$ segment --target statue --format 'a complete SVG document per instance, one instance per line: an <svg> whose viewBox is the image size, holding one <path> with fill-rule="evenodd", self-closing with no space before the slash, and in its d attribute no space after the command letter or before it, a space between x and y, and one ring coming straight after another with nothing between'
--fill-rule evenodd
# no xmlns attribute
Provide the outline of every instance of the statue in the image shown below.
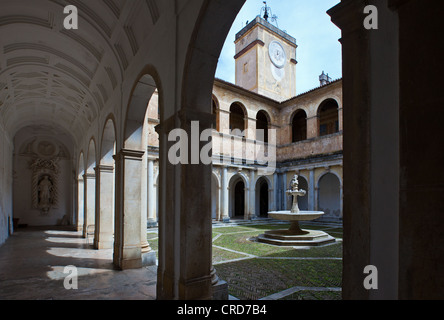
<svg viewBox="0 0 444 320"><path fill-rule="evenodd" d="M299 213L300 211L299 207L298 206L298 201L297 197L300 196L304 196L306 195L306 191L301 189L300 191L298 188L298 175L295 175L292 180L290 184L290 188L292 188L286 192L288 194L292 196L293 198L293 205L291 211L291 213Z"/></svg>
<svg viewBox="0 0 444 320"><path fill-rule="evenodd" d="M44 209L48 208L48 210L51 203L53 187L52 183L47 175L45 175L43 179L41 181L38 186L39 196L39 206L43 208Z"/></svg>

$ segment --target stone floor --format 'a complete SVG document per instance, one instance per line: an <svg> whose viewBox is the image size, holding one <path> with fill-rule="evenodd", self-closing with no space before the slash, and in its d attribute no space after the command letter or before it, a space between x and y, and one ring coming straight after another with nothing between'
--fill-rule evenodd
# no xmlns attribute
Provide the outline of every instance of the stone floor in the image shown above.
<svg viewBox="0 0 444 320"><path fill-rule="evenodd" d="M113 268L112 259L112 250L104 250L98 251L93 249L81 235L81 233L54 228L48 230L33 228L20 229L11 236L4 245L0 246L0 300L156 300L156 286L157 266L135 270L118 271ZM64 273L66 266L76 266L78 274L78 290L67 290L64 286L65 279L70 273Z"/></svg>

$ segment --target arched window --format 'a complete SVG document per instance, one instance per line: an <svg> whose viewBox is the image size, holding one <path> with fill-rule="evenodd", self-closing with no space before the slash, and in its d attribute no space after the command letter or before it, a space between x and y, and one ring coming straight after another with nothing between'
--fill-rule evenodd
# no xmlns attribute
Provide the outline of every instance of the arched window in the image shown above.
<svg viewBox="0 0 444 320"><path fill-rule="evenodd" d="M339 118L338 113L339 107L336 101L332 99L328 99L321 104L318 111L319 125L319 136L323 136L339 132Z"/></svg>
<svg viewBox="0 0 444 320"><path fill-rule="evenodd" d="M263 111L259 111L256 118L256 139L263 142L267 143L269 142L268 138L268 134L269 122L267 114Z"/></svg>
<svg viewBox="0 0 444 320"><path fill-rule="evenodd" d="M214 97L213 96L212 103L212 114L216 116L216 121L215 128L213 128L219 132L220 130L220 125L219 108L217 103Z"/></svg>
<svg viewBox="0 0 444 320"><path fill-rule="evenodd" d="M294 115L292 121L292 143L302 141L307 139L307 115L305 111L303 110L298 110Z"/></svg>
<svg viewBox="0 0 444 320"><path fill-rule="evenodd" d="M230 129L231 133L237 135L244 136L245 126L245 115L243 107L238 103L233 103L230 108Z"/></svg>

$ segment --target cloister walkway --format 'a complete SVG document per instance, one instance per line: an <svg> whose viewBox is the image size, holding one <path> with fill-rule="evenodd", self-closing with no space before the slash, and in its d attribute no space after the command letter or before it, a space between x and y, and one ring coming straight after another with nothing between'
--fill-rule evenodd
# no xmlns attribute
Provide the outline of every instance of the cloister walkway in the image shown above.
<svg viewBox="0 0 444 320"><path fill-rule="evenodd" d="M114 269L112 262L112 250L94 250L90 244L82 237L81 233L55 227L47 228L30 228L18 229L0 248L0 300L156 300L157 266L133 270L118 271ZM76 266L78 274L78 290L66 290L64 284L66 276L73 275L66 266Z"/></svg>

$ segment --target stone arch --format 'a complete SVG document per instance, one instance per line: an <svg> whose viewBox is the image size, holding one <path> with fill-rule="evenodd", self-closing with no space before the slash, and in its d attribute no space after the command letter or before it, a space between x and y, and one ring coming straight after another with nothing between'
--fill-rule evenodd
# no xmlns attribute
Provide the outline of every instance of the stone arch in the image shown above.
<svg viewBox="0 0 444 320"><path fill-rule="evenodd" d="M123 139L123 148L130 150L143 150L145 149L142 144L143 140L143 130L145 122L148 105L155 91L158 90L159 101L160 117L162 120L163 104L163 93L160 78L155 68L151 66L146 66L140 74L135 84L134 84L124 120Z"/></svg>
<svg viewBox="0 0 444 320"><path fill-rule="evenodd" d="M229 127L232 134L245 136L245 133L248 128L247 122L248 114L246 107L241 103L237 101L231 104L230 109ZM242 133L240 133L236 131L240 131Z"/></svg>
<svg viewBox="0 0 444 320"><path fill-rule="evenodd" d="M255 213L257 217L268 217L268 213L270 210L270 203L272 192L272 186L271 182L268 177L264 176L260 176L256 181L255 194L255 207L256 211Z"/></svg>
<svg viewBox="0 0 444 320"><path fill-rule="evenodd" d="M213 128L214 129L219 132L220 130L220 106L218 98L213 93L212 98L212 113L215 118L215 120L214 118L215 124Z"/></svg>
<svg viewBox="0 0 444 320"><path fill-rule="evenodd" d="M110 114L107 118L103 127L101 138L101 142L99 158L99 163L102 165L114 165L114 161L113 157L116 152L116 142L117 136L116 123L114 115Z"/></svg>
<svg viewBox="0 0 444 320"><path fill-rule="evenodd" d="M249 186L248 179L245 175L241 173L237 173L231 177L229 184L229 215L231 218L236 217L240 218L241 217L245 217L248 212L247 208L248 200L248 194Z"/></svg>
<svg viewBox="0 0 444 320"><path fill-rule="evenodd" d="M342 219L342 210L341 206L342 200L341 201L342 187L341 178L334 171L330 171L325 173L320 176L317 182L318 204L318 210L326 212L322 219Z"/></svg>
<svg viewBox="0 0 444 320"><path fill-rule="evenodd" d="M332 98L328 98L323 101L319 106L317 112L319 128L319 136L323 136L339 132L339 104L336 100Z"/></svg>
<svg viewBox="0 0 444 320"><path fill-rule="evenodd" d="M270 128L271 122L271 118L268 112L262 109L257 112L256 119L256 139L264 142L267 143L269 142L268 129Z"/></svg>
<svg viewBox="0 0 444 320"><path fill-rule="evenodd" d="M290 123L291 127L292 138L291 139L292 143L303 141L307 139L307 114L305 110L303 109L298 109L292 114Z"/></svg>

